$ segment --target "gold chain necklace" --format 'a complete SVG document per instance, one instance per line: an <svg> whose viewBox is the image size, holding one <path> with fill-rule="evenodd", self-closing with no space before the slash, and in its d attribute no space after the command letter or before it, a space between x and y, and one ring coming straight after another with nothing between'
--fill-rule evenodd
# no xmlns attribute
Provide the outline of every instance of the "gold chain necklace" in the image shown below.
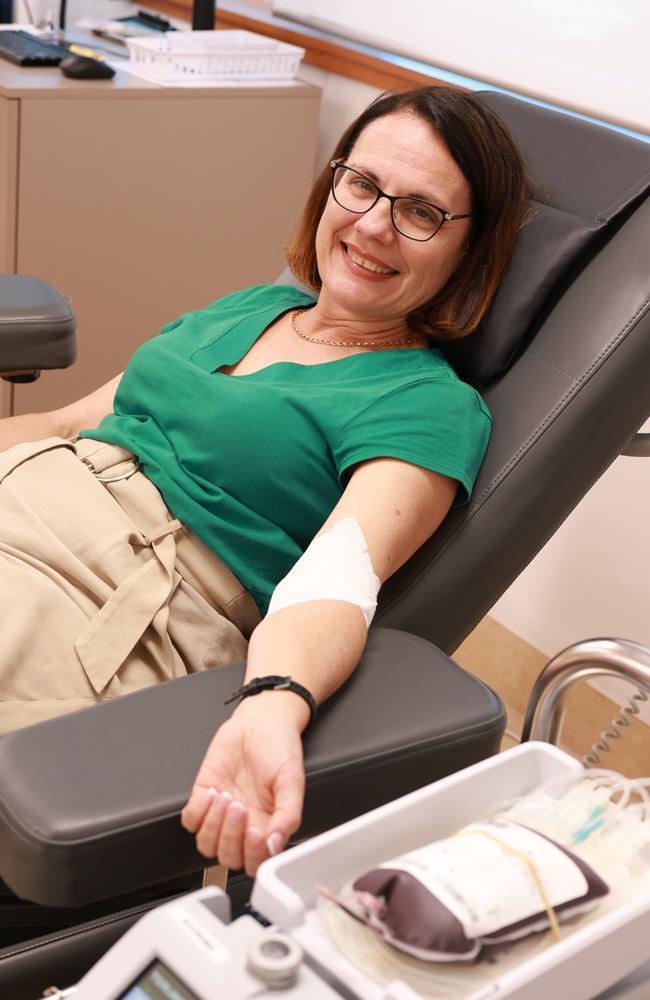
<svg viewBox="0 0 650 1000"><path fill-rule="evenodd" d="M296 323L296 317L307 309L299 309L290 314L290 320L293 330L301 339L313 343L331 346L351 346L368 347L372 346L366 341L345 341L327 340L306 335L299 329ZM421 338L407 338L394 340L382 343L379 347L387 347L408 344L417 344L426 345L426 341Z"/></svg>

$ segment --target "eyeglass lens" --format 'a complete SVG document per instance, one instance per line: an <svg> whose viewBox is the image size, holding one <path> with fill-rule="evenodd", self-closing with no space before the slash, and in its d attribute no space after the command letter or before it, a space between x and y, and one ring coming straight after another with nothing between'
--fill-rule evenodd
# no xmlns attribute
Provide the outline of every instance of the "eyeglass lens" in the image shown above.
<svg viewBox="0 0 650 1000"><path fill-rule="evenodd" d="M438 231L444 220L443 213L433 206L407 197L396 197L392 203L392 216L394 224L398 231L409 238L422 241L430 238ZM382 193L372 181L351 168L339 166L334 169L333 184L333 192L335 199L341 207L358 214L364 213L372 208Z"/></svg>

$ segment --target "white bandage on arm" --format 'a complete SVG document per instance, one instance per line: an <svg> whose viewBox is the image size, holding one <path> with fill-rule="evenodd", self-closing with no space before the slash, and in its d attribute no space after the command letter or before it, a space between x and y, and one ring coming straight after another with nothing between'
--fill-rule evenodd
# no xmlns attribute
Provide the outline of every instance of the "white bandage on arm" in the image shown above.
<svg viewBox="0 0 650 1000"><path fill-rule="evenodd" d="M327 532L315 538L287 575L279 583L273 593L267 615L302 602L317 600L338 600L358 605L369 628L376 609L380 580L374 573L365 538L358 522L354 518L348 517L340 520Z"/></svg>

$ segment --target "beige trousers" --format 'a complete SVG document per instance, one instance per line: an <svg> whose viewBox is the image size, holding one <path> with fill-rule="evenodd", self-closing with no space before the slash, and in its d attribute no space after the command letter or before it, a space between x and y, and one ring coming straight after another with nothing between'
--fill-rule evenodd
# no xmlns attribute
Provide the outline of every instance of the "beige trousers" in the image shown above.
<svg viewBox="0 0 650 1000"><path fill-rule="evenodd" d="M0 640L0 733L110 699L162 681L245 659L248 637L260 618L255 603L230 570L184 525L172 517L156 487L143 475L129 451L87 439L71 442L57 437L0 452L0 607L3 613Z"/></svg>

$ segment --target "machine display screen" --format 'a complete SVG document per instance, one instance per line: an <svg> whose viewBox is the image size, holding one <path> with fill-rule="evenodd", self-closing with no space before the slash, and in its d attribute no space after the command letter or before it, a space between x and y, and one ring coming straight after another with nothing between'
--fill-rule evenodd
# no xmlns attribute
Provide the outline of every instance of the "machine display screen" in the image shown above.
<svg viewBox="0 0 650 1000"><path fill-rule="evenodd" d="M197 994L191 991L159 960L155 960L136 981L116 1000L202 1000Z"/></svg>

